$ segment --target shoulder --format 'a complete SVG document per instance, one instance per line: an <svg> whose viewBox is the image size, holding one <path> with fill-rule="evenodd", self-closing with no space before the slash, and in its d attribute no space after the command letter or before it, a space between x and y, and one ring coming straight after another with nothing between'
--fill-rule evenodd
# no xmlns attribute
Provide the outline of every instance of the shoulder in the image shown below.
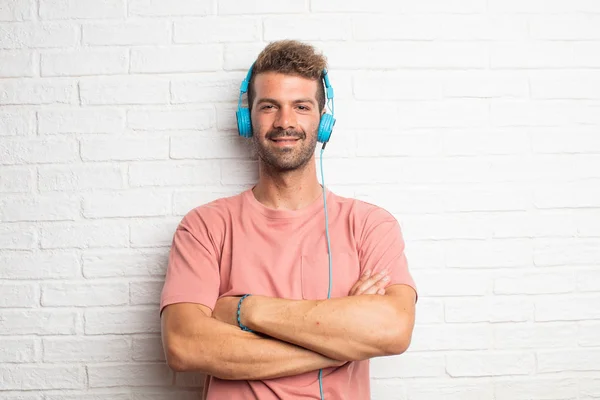
<svg viewBox="0 0 600 400"><path fill-rule="evenodd" d="M185 229L191 232L202 231L211 231L220 230L226 227L227 221L231 221L231 216L236 213L242 200L243 192L235 195L223 197L219 198L198 206L192 209L183 216L178 229Z"/></svg>
<svg viewBox="0 0 600 400"><path fill-rule="evenodd" d="M349 218L354 221L363 225L367 223L374 223L388 221L396 221L395 217L388 211L384 208L376 204L355 198L345 197L333 193L332 197L337 206L343 211L348 214Z"/></svg>

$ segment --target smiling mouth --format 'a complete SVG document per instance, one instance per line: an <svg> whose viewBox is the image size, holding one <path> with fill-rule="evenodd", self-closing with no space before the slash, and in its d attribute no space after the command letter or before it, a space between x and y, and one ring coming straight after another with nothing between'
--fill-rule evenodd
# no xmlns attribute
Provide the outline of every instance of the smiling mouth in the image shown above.
<svg viewBox="0 0 600 400"><path fill-rule="evenodd" d="M279 138L275 139L269 139L272 141L279 143L290 143L295 142L299 140L299 138Z"/></svg>

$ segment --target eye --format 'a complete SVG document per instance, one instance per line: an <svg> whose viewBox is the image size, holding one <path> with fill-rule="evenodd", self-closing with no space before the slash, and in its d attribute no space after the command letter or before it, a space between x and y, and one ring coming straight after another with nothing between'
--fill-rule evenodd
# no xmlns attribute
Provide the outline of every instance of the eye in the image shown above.
<svg viewBox="0 0 600 400"><path fill-rule="evenodd" d="M298 108L303 111L307 111L311 109L308 106L300 105L299 104Z"/></svg>
<svg viewBox="0 0 600 400"><path fill-rule="evenodd" d="M262 107L261 105L261 110L270 109L274 108L273 107L273 105L263 105Z"/></svg>

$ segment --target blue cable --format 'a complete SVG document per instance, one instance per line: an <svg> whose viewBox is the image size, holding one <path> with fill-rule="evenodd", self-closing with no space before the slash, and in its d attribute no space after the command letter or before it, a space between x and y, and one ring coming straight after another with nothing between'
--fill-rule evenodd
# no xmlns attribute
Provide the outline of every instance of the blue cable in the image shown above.
<svg viewBox="0 0 600 400"><path fill-rule="evenodd" d="M329 283L327 299L330 299L331 294L332 280L332 261L330 240L329 236L328 221L328 216L326 198L326 193L324 177L323 170L323 159L322 159L325 143L321 149L320 156L320 161L321 177L323 193L324 206L326 226L326 235L328 252L329 264ZM322 375L322 369L320 369L318 377L319 381L320 394L321 400L324 400L323 388Z"/></svg>

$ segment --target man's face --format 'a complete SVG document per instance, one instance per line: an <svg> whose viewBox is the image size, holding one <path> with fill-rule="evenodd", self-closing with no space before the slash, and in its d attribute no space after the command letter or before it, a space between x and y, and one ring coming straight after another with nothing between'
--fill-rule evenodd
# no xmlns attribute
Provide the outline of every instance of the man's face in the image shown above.
<svg viewBox="0 0 600 400"><path fill-rule="evenodd" d="M259 73L254 80L254 101L251 113L254 145L261 160L278 171L288 171L303 167L312 159L316 145L318 128L321 114L317 102L316 95L318 86L316 81L301 77L273 72Z"/></svg>

